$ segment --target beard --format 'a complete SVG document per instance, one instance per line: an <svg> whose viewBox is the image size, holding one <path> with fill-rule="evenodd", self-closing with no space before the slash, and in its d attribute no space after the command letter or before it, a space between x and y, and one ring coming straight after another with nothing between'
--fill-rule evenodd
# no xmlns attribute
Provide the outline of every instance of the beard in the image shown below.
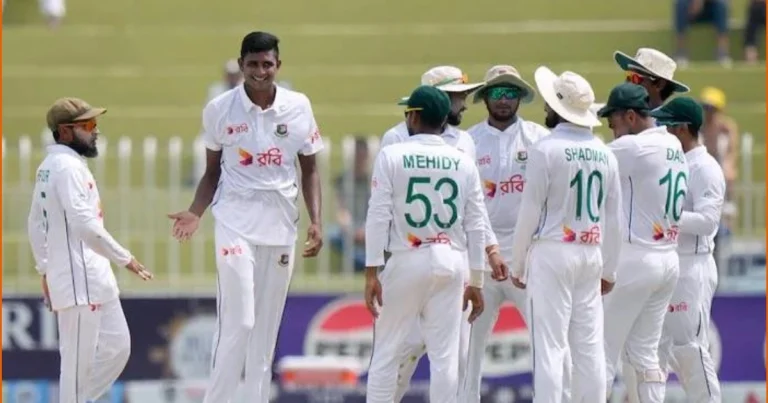
<svg viewBox="0 0 768 403"><path fill-rule="evenodd" d="M86 158L95 158L98 154L98 150L95 139L90 142L84 141L76 137L74 139L68 146L80 155Z"/></svg>
<svg viewBox="0 0 768 403"><path fill-rule="evenodd" d="M447 119L447 123L452 126L458 126L461 124L462 118L461 114L452 112L448 115Z"/></svg>
<svg viewBox="0 0 768 403"><path fill-rule="evenodd" d="M409 126L407 126L407 131L409 136L413 136L415 133L415 131Z"/></svg>
<svg viewBox="0 0 768 403"><path fill-rule="evenodd" d="M559 122L559 117L556 113L552 112L551 112L549 113L548 113L545 119L545 126L550 129L552 129L556 127Z"/></svg>

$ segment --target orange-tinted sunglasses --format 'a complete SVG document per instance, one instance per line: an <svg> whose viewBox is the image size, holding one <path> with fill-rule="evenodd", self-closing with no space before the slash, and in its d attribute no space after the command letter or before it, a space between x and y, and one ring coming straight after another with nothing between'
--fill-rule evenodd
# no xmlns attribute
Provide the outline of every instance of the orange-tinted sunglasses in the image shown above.
<svg viewBox="0 0 768 403"><path fill-rule="evenodd" d="M656 80L654 77L649 77L633 71L626 71L626 81L634 84L639 85L643 83L643 81L647 80L652 82Z"/></svg>
<svg viewBox="0 0 768 403"><path fill-rule="evenodd" d="M73 123L62 124L62 126L77 126L81 127L86 131L90 132L94 130L97 126L97 123L95 119L91 119L89 120L73 122Z"/></svg>

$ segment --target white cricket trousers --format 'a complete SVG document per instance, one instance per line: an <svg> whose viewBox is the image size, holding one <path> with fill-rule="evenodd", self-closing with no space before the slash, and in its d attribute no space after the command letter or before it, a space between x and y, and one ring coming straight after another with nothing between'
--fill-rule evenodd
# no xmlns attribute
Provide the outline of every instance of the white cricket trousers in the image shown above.
<svg viewBox="0 0 768 403"><path fill-rule="evenodd" d="M607 365L606 384L610 397L615 377L619 369L620 358L631 370L640 384L630 385L633 391L627 393L637 395L640 403L663 403L665 394L666 374L659 362L659 346L666 311L678 280L679 272L678 256L676 250L660 251L626 243L622 246L616 285L613 290L604 297L606 361Z"/></svg>
<svg viewBox="0 0 768 403"><path fill-rule="evenodd" d="M606 401L605 375L605 359L603 343L603 310L600 289L600 281L602 273L602 255L599 247L576 245L552 241L536 241L530 249L526 264L527 269L528 315L532 344L534 391L533 403L562 403L567 375L567 354L571 355L573 370L571 377L571 401L575 403L593 403Z"/></svg>
<svg viewBox="0 0 768 403"><path fill-rule="evenodd" d="M498 318L499 310L502 304L507 301L511 301L517 308L527 324L528 320L525 316L527 312L525 291L514 286L510 280L500 282L491 278L491 271L485 275L483 294L485 305L485 310L475 321L471 326L466 373L460 388L459 399L460 403L480 403L481 397L483 366L487 344L493 328ZM570 403L570 379L572 367L570 353L567 353L564 371L563 397L562 403ZM501 249L501 255L506 263L511 262L512 258L511 250Z"/></svg>
<svg viewBox="0 0 768 403"><path fill-rule="evenodd" d="M671 300L664 324L664 331L659 352L662 368L671 367L680 380L690 402L695 403L721 402L721 391L716 369L708 348L708 338L704 336L708 331L709 321L707 317L709 313L708 307L711 303L711 272L715 270L715 260L711 254L680 256L681 275Z"/></svg>
<svg viewBox="0 0 768 403"><path fill-rule="evenodd" d="M430 402L456 403L459 383L459 354L460 346L459 333L460 323L463 319L462 303L464 272L463 253L452 249L447 245L433 245L419 250L393 253L379 277L383 290L381 311L374 325L374 344L367 386L367 403L394 403L397 386L398 367L404 343L412 331L414 321L418 321L430 363Z"/></svg>
<svg viewBox="0 0 768 403"><path fill-rule="evenodd" d="M217 223L215 229L216 260L218 273L217 290L217 326L214 336L210 380L203 403L228 403L233 399L245 366L245 377L243 385L249 403L268 403L270 397L273 359L275 346L294 265L294 246L256 246L250 244L233 232Z"/></svg>
<svg viewBox="0 0 768 403"><path fill-rule="evenodd" d="M88 401L94 401L107 392L123 370L129 358L131 345L130 334L119 298L100 305L74 306L57 311L60 352L61 360L60 364L59 403L84 403Z"/></svg>

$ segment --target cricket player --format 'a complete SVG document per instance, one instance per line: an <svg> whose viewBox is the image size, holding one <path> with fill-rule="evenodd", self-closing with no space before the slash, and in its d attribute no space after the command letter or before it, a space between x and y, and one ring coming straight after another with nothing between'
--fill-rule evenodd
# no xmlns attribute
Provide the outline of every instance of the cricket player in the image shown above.
<svg viewBox="0 0 768 403"><path fill-rule="evenodd" d="M717 270L713 256L714 240L721 218L726 186L723 170L717 162L698 141L699 130L703 121L703 109L694 99L687 97L678 97L652 113L659 123L667 125L667 130L680 140L690 172L688 183L689 189L681 203L682 213L679 225L680 236L678 247L680 266L680 278L674 291L666 316L660 354L662 365L668 362L681 381L690 402L721 402L721 391L716 369L708 348L706 334L710 324L709 312L715 287L710 279Z"/></svg>
<svg viewBox="0 0 768 403"><path fill-rule="evenodd" d="M463 112L467 109L465 103L467 96L484 84L482 83L468 83L468 78L459 68L451 66L438 66L429 70L422 75L421 84L433 86L447 93L451 102L451 108L447 120L447 124L441 134L445 142L463 152L473 160L476 156L474 141L470 135L457 127L461 123ZM403 345L403 349L400 353L398 375L398 387L394 402L400 402L408 390L413 375L419 362L426 352L426 347L417 323L414 322L411 332ZM486 219L486 251L489 265L499 276L492 274L494 278L502 279L507 276L508 269L498 253L498 246L489 222ZM460 332L461 348L459 366L460 379L464 379L466 367L470 336L470 326L467 320L462 321ZM383 136L381 143L382 148L391 144L399 143L409 140L409 135L405 121L388 130ZM400 104L406 104L408 97L401 99Z"/></svg>
<svg viewBox="0 0 768 403"><path fill-rule="evenodd" d="M372 190L366 222L366 280L365 295L368 308L376 318L372 359L368 374L367 403L391 403L395 400L399 359L403 344L417 322L430 361L430 402L457 403L459 382L459 328L464 316L462 312L471 303L472 309L468 319L470 323L483 311L482 295L486 216L477 169L472 159L443 140L441 133L450 110L450 100L446 93L432 86L419 86L408 98L406 110L406 122L410 136L406 142L391 145L381 150L376 159L372 180ZM468 288L464 286L466 266L465 251L471 268ZM392 253L380 275L377 270L384 264L384 250Z"/></svg>
<svg viewBox="0 0 768 403"><path fill-rule="evenodd" d="M658 350L665 313L679 276L679 264L676 250L683 199L687 190L688 169L680 141L667 133L665 126L657 126L650 116L649 96L645 87L627 82L615 87L611 92L605 106L598 111L599 117L607 119L616 139L609 145L618 162L622 188L624 229L621 235L622 242L617 281L612 293L604 298L606 370L606 386L610 397L622 350L627 365L631 366L638 382L633 391L642 403L663 403L665 394L666 374L659 362Z"/></svg>
<svg viewBox="0 0 768 403"><path fill-rule="evenodd" d="M296 203L298 193L296 161L301 168L301 184L310 222L303 257L315 257L322 245L320 182L314 156L324 147L308 98L304 95L275 85L274 80L281 65L278 38L266 32L251 32L243 38L238 62L244 76L244 84L222 94L207 104L203 111L203 137L207 150L207 166L189 210L172 215L174 236L181 241L188 239L198 227L200 218L210 204L215 222L215 240L218 277L218 325L214 338L211 377L203 403L224 403L233 398L245 364L244 386L250 403L267 403L269 399L275 345L293 269L299 212Z"/></svg>
<svg viewBox="0 0 768 403"><path fill-rule="evenodd" d="M486 120L471 127L468 131L475 143L477 152L476 160L484 190L485 202L493 232L498 239L499 249L493 252L509 263L512 259L512 243L518 210L525 184L525 172L528 156L527 151L529 147L548 134L549 130L538 124L525 120L518 116L518 109L522 103L528 104L535 99L536 90L524 80L513 66L498 65L490 68L485 75L485 84L474 93L474 103L484 102L488 113ZM479 403L481 396L482 366L488 339L498 316L499 309L504 301L512 301L525 316L525 292L517 288L509 281L499 282L490 280L491 272L486 272L484 291L485 310L478 318L471 328L467 370L460 394L460 403Z"/></svg>
<svg viewBox="0 0 768 403"><path fill-rule="evenodd" d="M97 142L100 132L97 126L97 118L106 113L106 109L93 107L79 98L61 98L53 104L47 114L47 124L56 143L48 146L46 157L37 169L35 186L28 218L28 236L38 272L42 277L42 286L45 304L56 313L58 325L60 360L59 403L83 403L96 400L107 391L122 372L130 356L130 334L119 298L119 289L110 262L126 268L145 280L151 279L152 275L130 252L116 241L104 227L101 200L95 180L87 165L87 159L97 157Z"/></svg>
<svg viewBox="0 0 768 403"><path fill-rule="evenodd" d="M659 107L676 93L686 93L690 91L688 86L674 79L674 74L677 68L676 62L671 58L662 52L651 48L639 48L634 58L620 51L614 51L614 59L626 75L625 81L644 86L648 90L651 110Z"/></svg>
<svg viewBox="0 0 768 403"><path fill-rule="evenodd" d="M606 401L604 348L603 344L603 314L601 293L608 293L615 282L619 248L621 190L616 159L606 145L593 135L592 128L600 126L600 121L590 108L594 101L594 93L590 84L580 75L567 71L558 76L543 65L534 72L538 92L546 103L546 126L552 129L551 134L529 147L525 186L514 232L510 273L513 283L520 288L527 288L527 315L533 346L534 403L556 403L562 400L566 356L570 350L573 366L571 398L574 403L593 403Z"/></svg>

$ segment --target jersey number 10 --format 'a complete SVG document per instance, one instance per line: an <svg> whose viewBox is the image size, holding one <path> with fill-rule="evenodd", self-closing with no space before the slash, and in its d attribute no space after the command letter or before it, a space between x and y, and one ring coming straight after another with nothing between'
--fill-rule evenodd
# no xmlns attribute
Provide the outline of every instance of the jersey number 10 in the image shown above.
<svg viewBox="0 0 768 403"><path fill-rule="evenodd" d="M576 220L581 220L583 213L585 203L586 205L586 210L589 220L594 223L598 222L600 218L599 213L604 198L603 181L603 174L598 170L592 170L586 177L586 184L585 182L583 169L579 169L576 174L570 182L570 187L575 188L576 194ZM594 187L596 181L597 183L597 190L596 211L593 211L593 207Z"/></svg>

